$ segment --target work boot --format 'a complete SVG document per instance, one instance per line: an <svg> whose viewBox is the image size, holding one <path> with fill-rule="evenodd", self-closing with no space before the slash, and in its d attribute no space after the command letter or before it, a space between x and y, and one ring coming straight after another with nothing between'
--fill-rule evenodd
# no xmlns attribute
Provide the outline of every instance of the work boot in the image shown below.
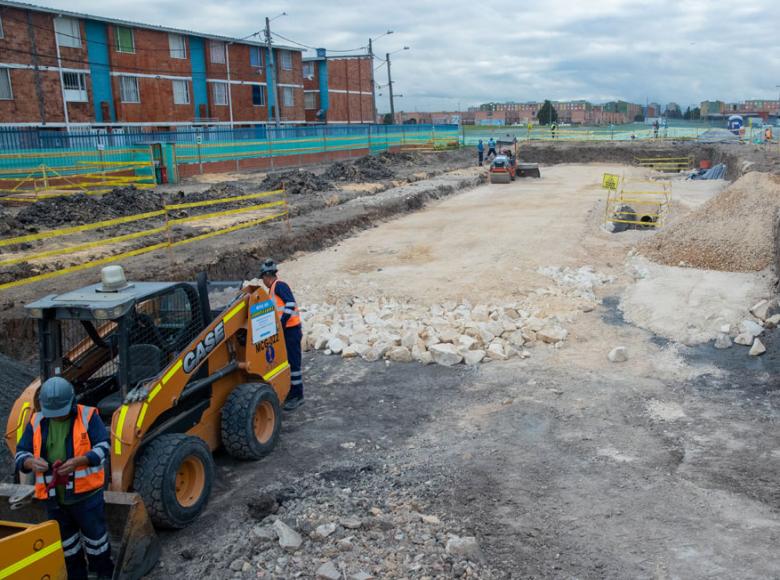
<svg viewBox="0 0 780 580"><path fill-rule="evenodd" d="M288 398L283 405L283 409L288 412L293 411L299 407L304 403L304 396L299 396L301 397Z"/></svg>

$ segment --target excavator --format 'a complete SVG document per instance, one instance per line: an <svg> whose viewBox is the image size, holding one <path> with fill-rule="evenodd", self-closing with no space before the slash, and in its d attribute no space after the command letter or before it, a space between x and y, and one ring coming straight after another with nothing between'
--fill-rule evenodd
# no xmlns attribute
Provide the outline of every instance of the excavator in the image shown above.
<svg viewBox="0 0 780 580"><path fill-rule="evenodd" d="M27 313L37 322L40 374L18 397L8 418L5 441L12 454L38 405L36 396L43 381L53 376L63 376L74 385L78 403L95 407L110 431L111 452L107 464L106 514L116 570L115 579L137 579L149 572L161 555L154 528L183 528L197 519L207 504L212 489L215 469L212 452L220 447L237 460L255 460L270 454L278 439L281 426L281 406L290 388L290 372L281 324L273 301L258 282L210 282L203 272L195 282L127 282L122 266L114 265L102 269L101 282L58 295L51 295L26 305ZM61 578L65 574L57 523L47 522L44 504L32 499L33 485L17 472L15 484L0 484L0 578Z"/></svg>

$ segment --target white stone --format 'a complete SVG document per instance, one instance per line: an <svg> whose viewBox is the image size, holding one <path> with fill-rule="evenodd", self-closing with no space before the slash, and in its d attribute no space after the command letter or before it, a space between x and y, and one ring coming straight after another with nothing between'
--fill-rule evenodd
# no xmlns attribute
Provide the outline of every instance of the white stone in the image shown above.
<svg viewBox="0 0 780 580"><path fill-rule="evenodd" d="M714 347L717 349L726 349L732 347L732 342L728 334L720 333L717 337L714 343Z"/></svg>
<svg viewBox="0 0 780 580"><path fill-rule="evenodd" d="M416 331L408 331L402 336L401 341L401 346L405 347L410 350L412 349L419 339L418 335Z"/></svg>
<svg viewBox="0 0 780 580"><path fill-rule="evenodd" d="M328 523L317 526L313 534L316 538L324 539L330 536L336 531L337 527L336 523Z"/></svg>
<svg viewBox="0 0 780 580"><path fill-rule="evenodd" d="M491 321L484 324L486 325L483 327L494 336L500 336L505 330L503 326L500 322L496 321Z"/></svg>
<svg viewBox="0 0 780 580"><path fill-rule="evenodd" d="M434 362L443 366L452 366L461 362L463 358L454 345L447 343L440 343L431 346L429 350Z"/></svg>
<svg viewBox="0 0 780 580"><path fill-rule="evenodd" d="M509 343L514 346L519 348L525 344L525 339L521 330L517 330L513 332L506 337Z"/></svg>
<svg viewBox="0 0 780 580"><path fill-rule="evenodd" d="M363 359L369 362L375 362L383 358L385 354L389 351L391 347L389 344L376 342L365 354L362 355Z"/></svg>
<svg viewBox="0 0 780 580"><path fill-rule="evenodd" d="M481 362L484 358L486 354L484 350L470 350L463 353L464 361L466 365L475 365Z"/></svg>
<svg viewBox="0 0 780 580"><path fill-rule="evenodd" d="M440 519L437 516L433 515L420 514L420 518L422 522L431 525L440 525L441 523Z"/></svg>
<svg viewBox="0 0 780 580"><path fill-rule="evenodd" d="M339 521L340 525L347 529L358 529L362 526L362 522L359 518L350 516L343 518Z"/></svg>
<svg viewBox="0 0 780 580"><path fill-rule="evenodd" d="M299 533L288 526L278 518L273 524L273 527L278 534L280 547L287 551L293 552L297 550L301 547L303 540Z"/></svg>
<svg viewBox="0 0 780 580"><path fill-rule="evenodd" d="M503 345L499 340L493 340L488 347L486 355L492 360L506 360L508 357Z"/></svg>
<svg viewBox="0 0 780 580"><path fill-rule="evenodd" d="M314 341L314 348L317 350L322 350L326 349L328 344L331 339L331 336L327 334L323 334L316 337Z"/></svg>
<svg viewBox="0 0 780 580"><path fill-rule="evenodd" d="M549 325L536 332L537 338L547 343L556 343L565 340L567 336L567 331L559 326Z"/></svg>
<svg viewBox="0 0 780 580"><path fill-rule="evenodd" d="M392 348L386 353L386 357L390 360L394 362L399 362L403 363L412 362L413 358L411 353L409 349L403 346L397 346Z"/></svg>
<svg viewBox="0 0 780 580"><path fill-rule="evenodd" d="M768 311L772 304L767 300L761 300L750 309L750 311L753 315L762 320L766 320L768 316Z"/></svg>
<svg viewBox="0 0 780 580"><path fill-rule="evenodd" d="M503 318L500 322L501 322L503 329L504 333L511 332L517 330L517 326L511 319L507 318Z"/></svg>
<svg viewBox="0 0 780 580"><path fill-rule="evenodd" d="M452 535L448 540L445 547L446 553L460 559L465 559L473 562L477 562L481 560L481 554L480 549L475 537L460 537Z"/></svg>
<svg viewBox="0 0 780 580"><path fill-rule="evenodd" d="M624 362L628 360L628 353L626 347L622 346L614 347L608 354L608 359L612 362Z"/></svg>
<svg viewBox="0 0 780 580"><path fill-rule="evenodd" d="M374 576L364 571L360 571L356 573L349 576L350 580L374 580Z"/></svg>
<svg viewBox="0 0 780 580"><path fill-rule="evenodd" d="M764 331L763 327L759 324L753 321L749 320L743 320L740 324L740 329L741 333L749 334L754 337L759 335Z"/></svg>
<svg viewBox="0 0 780 580"><path fill-rule="evenodd" d="M269 526L257 525L252 530L252 534L256 537L263 540L271 541L277 539L277 534L273 527Z"/></svg>
<svg viewBox="0 0 780 580"><path fill-rule="evenodd" d="M741 345L748 346L752 345L755 337L748 333L741 333L734 338L734 343Z"/></svg>
<svg viewBox="0 0 780 580"><path fill-rule="evenodd" d="M536 332L526 328L523 328L521 332L523 337L527 343L532 343L536 342L536 338L537 338Z"/></svg>
<svg viewBox="0 0 780 580"><path fill-rule="evenodd" d="M316 572L316 578L324 580L340 580L342 576L340 571L337 568L333 561L328 561L319 567Z"/></svg>
<svg viewBox="0 0 780 580"><path fill-rule="evenodd" d="M720 332L726 334L730 334L731 330L731 325L727 323L720 326Z"/></svg>
<svg viewBox="0 0 780 580"><path fill-rule="evenodd" d="M496 334L491 331L488 326L489 323L480 323L478 326L479 336L483 344L488 344L493 341L496 336Z"/></svg>
<svg viewBox="0 0 780 580"><path fill-rule="evenodd" d="M756 337L754 341L752 346L749 351L749 355L754 356L758 356L766 352L766 349L760 339Z"/></svg>
<svg viewBox="0 0 780 580"><path fill-rule="evenodd" d="M345 347L345 343L339 337L334 337L329 340L327 347L332 353L337 354L341 354Z"/></svg>
<svg viewBox="0 0 780 580"><path fill-rule="evenodd" d="M456 346L457 346L459 351L462 353L465 351L471 350L473 348L477 345L477 340L471 336L465 334L460 336L457 340Z"/></svg>
<svg viewBox="0 0 780 580"><path fill-rule="evenodd" d="M472 309L471 314L471 319L475 321L481 322L485 322L489 320L489 312L488 308L484 305L477 305Z"/></svg>
<svg viewBox="0 0 780 580"><path fill-rule="evenodd" d="M509 318L513 320L517 320L520 316L517 310L513 308L508 308L506 309L505 310L505 315Z"/></svg>
<svg viewBox="0 0 780 580"><path fill-rule="evenodd" d="M433 364L434 361L431 353L427 351L423 351L418 357L415 357L415 359L422 364L425 365Z"/></svg>
<svg viewBox="0 0 780 580"><path fill-rule="evenodd" d="M546 322L545 321L535 317L530 317L527 321L524 327L532 331L537 332L546 326Z"/></svg>
<svg viewBox="0 0 780 580"><path fill-rule="evenodd" d="M777 327L780 323L780 314L774 314L766 319L765 324L765 328L772 328Z"/></svg>

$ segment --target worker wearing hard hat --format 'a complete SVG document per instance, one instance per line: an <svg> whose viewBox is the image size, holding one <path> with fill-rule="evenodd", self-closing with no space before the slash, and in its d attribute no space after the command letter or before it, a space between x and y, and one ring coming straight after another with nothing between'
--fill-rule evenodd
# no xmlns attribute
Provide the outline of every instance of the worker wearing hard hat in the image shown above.
<svg viewBox="0 0 780 580"><path fill-rule="evenodd" d="M284 410L291 411L303 404L304 399L302 373L302 331L300 313L294 296L289 286L277 278L278 267L273 260L267 259L261 266L260 272L261 278L275 304L284 332L284 340L291 371L291 388L284 405Z"/></svg>
<svg viewBox="0 0 780 580"><path fill-rule="evenodd" d="M87 559L91 571L101 578L111 578L114 572L105 517L103 491L105 480L104 465L110 450L108 433L95 408L77 404L73 384L61 377L51 377L43 383L38 394L40 411L33 414L18 445L15 459L16 469L24 473L35 472L34 497L46 501L48 516L59 523L63 549L69 580L88 578Z"/></svg>

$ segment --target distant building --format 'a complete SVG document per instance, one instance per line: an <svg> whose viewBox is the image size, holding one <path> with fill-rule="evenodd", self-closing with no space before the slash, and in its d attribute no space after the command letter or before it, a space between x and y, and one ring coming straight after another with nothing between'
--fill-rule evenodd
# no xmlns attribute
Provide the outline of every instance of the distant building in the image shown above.
<svg viewBox="0 0 780 580"><path fill-rule="evenodd" d="M327 56L325 48L318 48L316 57L302 58L302 68L305 117L307 122L348 123L371 123L374 118L374 98L372 93L373 73L371 56L367 54L343 56Z"/></svg>
<svg viewBox="0 0 780 580"><path fill-rule="evenodd" d="M674 102L669 102L665 107L664 111L666 115L671 116L677 115L682 113L680 106Z"/></svg>

